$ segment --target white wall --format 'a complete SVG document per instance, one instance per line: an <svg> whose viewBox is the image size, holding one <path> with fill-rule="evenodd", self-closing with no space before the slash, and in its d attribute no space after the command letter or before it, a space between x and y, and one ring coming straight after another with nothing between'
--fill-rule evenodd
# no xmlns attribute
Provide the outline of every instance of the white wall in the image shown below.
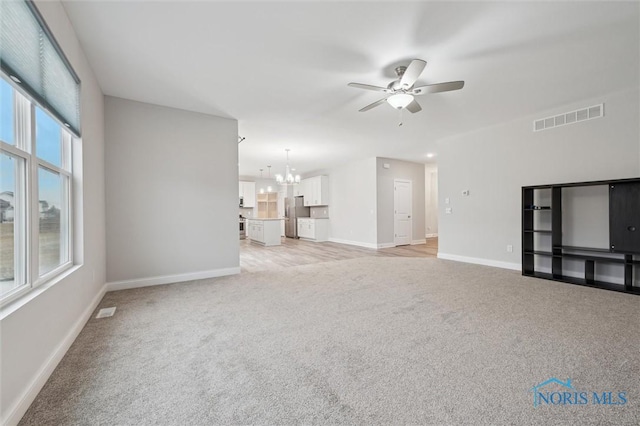
<svg viewBox="0 0 640 426"><path fill-rule="evenodd" d="M427 164L425 167L425 231L427 236L437 236L438 232L438 173L436 165Z"/></svg>
<svg viewBox="0 0 640 426"><path fill-rule="evenodd" d="M105 97L106 176L107 248L107 280L111 289L180 281L239 272L237 121L223 118L110 97Z"/></svg>
<svg viewBox="0 0 640 426"><path fill-rule="evenodd" d="M412 181L412 192L413 196L412 205L412 242L424 242L425 236L425 179L424 164L403 161L386 158L377 158L376 168L377 184L377 244L384 246L393 245L394 241L394 179L404 179ZM388 169L383 168L385 163L390 165Z"/></svg>
<svg viewBox="0 0 640 426"><path fill-rule="evenodd" d="M105 215L103 95L72 28L64 9L59 1L36 1L37 6L64 52L82 81L81 99L82 141L74 146L74 169L82 168L81 179L73 181L75 201L74 256L77 266L56 283L39 288L28 295L3 309L0 315L0 387L0 411L2 424L14 424L18 422L79 332L104 293L105 273Z"/></svg>
<svg viewBox="0 0 640 426"><path fill-rule="evenodd" d="M334 169L321 173L329 176L330 239L332 241L358 245L373 248L377 247L376 222L377 207L376 202L376 158L370 158L362 160L355 161Z"/></svg>
<svg viewBox="0 0 640 426"><path fill-rule="evenodd" d="M271 186L271 192L277 192L284 188L280 185L278 185L275 179L259 178L252 178L250 179L242 179L240 180L254 181L256 184L256 193L257 195L262 187L266 193L268 191L268 187Z"/></svg>
<svg viewBox="0 0 640 426"><path fill-rule="evenodd" d="M520 268L521 226L520 198L522 186L530 185L625 178L640 176L639 93L636 89L578 102L507 123L440 141L438 166L439 174L439 257L463 257L470 261L479 259L514 268ZM596 104L605 103L605 117L534 133L532 127L532 120ZM466 189L470 189L470 196L464 198L460 192ZM515 246L512 254L505 251L508 244ZM444 214L445 207L452 207L452 214ZM445 205L444 198L450 198L451 205Z"/></svg>

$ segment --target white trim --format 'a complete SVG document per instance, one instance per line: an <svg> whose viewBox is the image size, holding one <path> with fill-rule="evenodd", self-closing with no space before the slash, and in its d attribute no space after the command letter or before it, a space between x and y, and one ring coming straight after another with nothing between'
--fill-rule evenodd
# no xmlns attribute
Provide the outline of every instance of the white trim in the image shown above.
<svg viewBox="0 0 640 426"><path fill-rule="evenodd" d="M378 245L374 243L370 243L354 241L340 239L334 238L329 238L328 241L331 242L342 244L350 245L368 248L374 249L378 249Z"/></svg>
<svg viewBox="0 0 640 426"><path fill-rule="evenodd" d="M75 340L99 304L106 292L106 283L102 287L85 310L78 319L64 338L52 353L44 364L36 374L27 389L13 406L6 412L10 413L2 419L2 425L9 426L17 425L35 399L38 394Z"/></svg>
<svg viewBox="0 0 640 426"><path fill-rule="evenodd" d="M436 238L438 237L438 233L433 233L431 234L427 234L426 233L425 238Z"/></svg>
<svg viewBox="0 0 640 426"><path fill-rule="evenodd" d="M381 249L385 248L389 248L396 247L396 244L394 243L378 243L376 248Z"/></svg>
<svg viewBox="0 0 640 426"><path fill-rule="evenodd" d="M107 282L107 291L113 291L137 288L151 286L168 284L202 279L218 277L238 274L242 271L240 267L233 267L231 268L223 268L212 270L173 275L160 276L111 282Z"/></svg>
<svg viewBox="0 0 640 426"><path fill-rule="evenodd" d="M418 240L413 240L411 241L411 245L417 245L426 244L426 239L420 239Z"/></svg>
<svg viewBox="0 0 640 426"><path fill-rule="evenodd" d="M437 256L440 260L441 259L456 261L482 265L507 269L521 271L521 264L517 263L504 262L487 259L478 258L448 254L439 252Z"/></svg>

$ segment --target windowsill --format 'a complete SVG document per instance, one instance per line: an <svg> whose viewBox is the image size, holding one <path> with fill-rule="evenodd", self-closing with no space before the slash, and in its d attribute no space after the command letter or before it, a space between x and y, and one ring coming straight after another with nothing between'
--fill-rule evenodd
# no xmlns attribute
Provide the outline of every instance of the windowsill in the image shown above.
<svg viewBox="0 0 640 426"><path fill-rule="evenodd" d="M10 302L0 308L0 321L11 315L52 287L61 281L65 279L74 273L82 267L81 263L80 265L73 265L63 271L45 283L38 286L25 294Z"/></svg>

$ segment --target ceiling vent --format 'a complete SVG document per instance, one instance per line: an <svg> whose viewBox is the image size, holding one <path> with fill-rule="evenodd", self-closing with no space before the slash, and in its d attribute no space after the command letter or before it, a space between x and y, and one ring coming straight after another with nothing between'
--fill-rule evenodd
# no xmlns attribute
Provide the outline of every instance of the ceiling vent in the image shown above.
<svg viewBox="0 0 640 426"><path fill-rule="evenodd" d="M533 125L533 131L536 132L579 122L603 117L604 113L604 104L599 104L593 106L542 119L534 120Z"/></svg>

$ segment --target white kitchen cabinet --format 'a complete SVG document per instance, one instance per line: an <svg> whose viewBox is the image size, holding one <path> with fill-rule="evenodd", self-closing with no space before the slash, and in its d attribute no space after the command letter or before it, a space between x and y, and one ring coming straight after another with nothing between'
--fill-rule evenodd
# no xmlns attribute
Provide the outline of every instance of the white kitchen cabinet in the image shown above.
<svg viewBox="0 0 640 426"><path fill-rule="evenodd" d="M305 218L298 218L297 221L298 231L298 235L301 239L318 242L327 241L329 234L329 219L325 218L321 219Z"/></svg>
<svg viewBox="0 0 640 426"><path fill-rule="evenodd" d="M301 183L303 186L304 206L323 206L328 205L329 187L328 176L316 176L311 178L305 179Z"/></svg>
<svg viewBox="0 0 640 426"><path fill-rule="evenodd" d="M308 239L310 234L309 229L310 231L309 223L308 219L298 218L297 221L297 234L299 238L304 239Z"/></svg>
<svg viewBox="0 0 640 426"><path fill-rule="evenodd" d="M310 189L309 179L303 179L299 184L294 186L294 196L302 196L306 198L308 198Z"/></svg>
<svg viewBox="0 0 640 426"><path fill-rule="evenodd" d="M255 182L239 181L239 196L243 198L243 208L251 208L255 207L256 203L256 186Z"/></svg>
<svg viewBox="0 0 640 426"><path fill-rule="evenodd" d="M281 225L282 219L268 219L264 220L256 219L247 220L247 237L253 242L267 246L281 245Z"/></svg>
<svg viewBox="0 0 640 426"><path fill-rule="evenodd" d="M248 229L247 230L248 238L253 241L263 242L264 238L264 234L263 223L260 221L248 220L247 225Z"/></svg>

